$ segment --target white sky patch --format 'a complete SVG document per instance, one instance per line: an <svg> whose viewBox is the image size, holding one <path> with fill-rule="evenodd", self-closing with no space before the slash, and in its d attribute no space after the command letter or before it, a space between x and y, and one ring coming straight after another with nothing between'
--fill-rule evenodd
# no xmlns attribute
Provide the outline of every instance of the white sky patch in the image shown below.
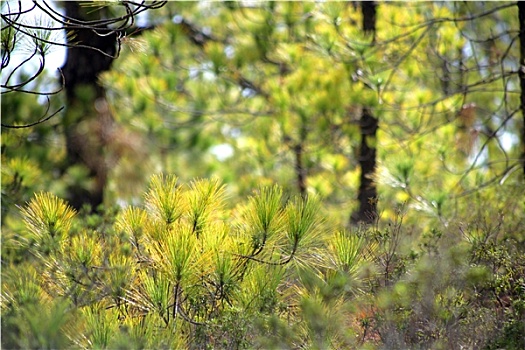
<svg viewBox="0 0 525 350"><path fill-rule="evenodd" d="M4 84L11 71L22 65L15 73L9 82L11 84L20 82L18 78L22 73L26 75L31 76L37 72L40 66L41 56L37 55L25 63L22 63L34 53L33 38L18 32L18 40L16 44L15 49L11 54L10 63L2 73L2 84ZM66 46L60 46L66 42L65 34L63 30L54 30L49 39L51 41L59 45L52 44L49 50L45 55L45 62L43 75L59 78L58 69L64 65L66 57ZM53 21L53 19L39 9L36 8L20 16L17 22L21 21L27 24L39 26L40 25L58 28L59 24ZM9 2L9 7L5 3L2 9L4 13L13 12L19 11L18 3ZM26 11L30 9L34 6L32 1L21 1L21 7L22 11ZM54 87L42 86L43 91L53 91ZM31 84L25 88L31 89Z"/></svg>
<svg viewBox="0 0 525 350"><path fill-rule="evenodd" d="M508 152L519 143L519 137L515 134L507 132L504 132L500 137L501 143L504 150Z"/></svg>
<svg viewBox="0 0 525 350"><path fill-rule="evenodd" d="M232 146L228 144L220 144L215 146L211 147L210 151L219 161L223 161L227 159L232 157L234 153L234 150Z"/></svg>
<svg viewBox="0 0 525 350"><path fill-rule="evenodd" d="M233 46L229 45L227 45L224 50L224 52L227 58L231 59L233 58L235 54L235 50Z"/></svg>

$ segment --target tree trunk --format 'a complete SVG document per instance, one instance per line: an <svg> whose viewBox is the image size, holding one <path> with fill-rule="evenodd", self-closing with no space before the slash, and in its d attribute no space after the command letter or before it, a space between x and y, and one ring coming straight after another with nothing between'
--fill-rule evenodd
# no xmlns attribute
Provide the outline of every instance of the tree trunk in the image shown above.
<svg viewBox="0 0 525 350"><path fill-rule="evenodd" d="M367 34L373 34L373 42L375 42L376 24L376 10L377 4L373 1L364 1L361 3L362 17L362 27L363 31Z"/></svg>
<svg viewBox="0 0 525 350"><path fill-rule="evenodd" d="M107 103L105 89L97 83L101 73L110 69L113 59L117 52L116 39L116 34L102 35L108 29L100 28L97 33L90 29L79 29L68 37L68 43L73 44L77 47L68 47L66 62L62 69L65 81L66 101L66 114L63 120L67 152L66 161L64 165L65 170L73 166L85 167L89 173L88 185L80 183L71 184L68 190L68 199L71 205L78 209L87 203L94 211L103 202L104 190L107 180L108 168L105 152L105 147L109 141L109 136L114 125L114 121ZM82 7L78 1L68 1L63 3L66 16L81 20L99 20L92 16L101 16L99 11L90 12L90 8ZM78 45L87 46L91 48L78 47Z"/></svg>
<svg viewBox="0 0 525 350"><path fill-rule="evenodd" d="M523 123L521 131L521 162L523 170L523 174L525 178L525 2L519 0L517 4L518 8L518 14L520 26L520 32L519 37L520 45L519 76L521 93L520 94L520 106L522 117Z"/></svg>
<svg viewBox="0 0 525 350"><path fill-rule="evenodd" d="M295 155L295 169L296 173L298 190L302 198L306 198L307 193L306 174L306 169L303 163L303 145L304 144L300 143L295 146L293 150Z"/></svg>
<svg viewBox="0 0 525 350"><path fill-rule="evenodd" d="M374 117L368 108L363 108L363 112L360 121L361 139L361 143L358 162L359 161L361 170L358 194L359 209L351 215L351 224L365 223L368 224L373 223L377 216L377 188L373 177L376 167L376 153L375 140L378 128L378 119Z"/></svg>
<svg viewBox="0 0 525 350"><path fill-rule="evenodd" d="M377 188L373 178L376 168L376 153L375 143L378 126L378 119L374 117L371 110L367 107L363 107L359 124L361 137L361 143L358 160L361 171L358 193L358 200L359 206L358 210L352 213L350 220L351 224L363 223L368 224L373 223L377 217ZM362 28L365 33L373 35L373 42L375 41L376 23L376 5L374 1L360 3L363 17Z"/></svg>
<svg viewBox="0 0 525 350"><path fill-rule="evenodd" d="M305 146L308 134L307 126L308 122L306 117L304 115L300 115L299 138L297 144L293 147L293 151L295 155L295 168L297 180L297 184L299 192L302 198L306 198L307 194L307 179L308 169L305 163L304 155L305 151Z"/></svg>

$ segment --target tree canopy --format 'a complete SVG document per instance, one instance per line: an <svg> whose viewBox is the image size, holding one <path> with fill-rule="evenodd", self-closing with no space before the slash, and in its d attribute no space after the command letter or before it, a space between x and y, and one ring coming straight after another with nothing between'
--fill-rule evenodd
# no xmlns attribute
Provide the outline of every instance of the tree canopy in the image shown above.
<svg viewBox="0 0 525 350"><path fill-rule="evenodd" d="M207 2L128 1L31 3L8 1L2 4L2 329L4 347L155 348L523 348L525 304L525 5L520 2L281 2L245 1ZM50 74L49 52L56 46L66 47L65 64Z"/></svg>

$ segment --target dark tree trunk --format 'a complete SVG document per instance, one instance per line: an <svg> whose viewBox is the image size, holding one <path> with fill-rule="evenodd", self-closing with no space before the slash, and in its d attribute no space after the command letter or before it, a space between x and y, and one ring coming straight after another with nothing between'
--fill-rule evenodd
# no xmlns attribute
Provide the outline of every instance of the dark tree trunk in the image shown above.
<svg viewBox="0 0 525 350"><path fill-rule="evenodd" d="M373 178L376 168L376 153L375 140L378 128L378 119L374 117L368 108L364 108L360 121L361 139L361 143L358 162L359 161L361 170L358 194L359 209L351 215L351 224L356 224L360 222L368 224L373 223L377 216L377 188Z"/></svg>
<svg viewBox="0 0 525 350"><path fill-rule="evenodd" d="M371 110L366 106L362 108L362 113L359 124L361 137L361 144L359 152L358 160L361 171L358 193L358 200L359 206L358 210L352 213L350 221L353 224L363 223L368 224L373 223L377 217L377 189L376 184L373 178L376 168L376 148L375 148L378 125L378 119L374 117ZM360 3L363 17L362 28L365 33L373 35L373 42L375 41L376 23L376 3L372 1L365 1Z"/></svg>
<svg viewBox="0 0 525 350"><path fill-rule="evenodd" d="M377 4L373 1L361 1L362 19L362 28L365 33L374 35L374 40L375 42L376 22L376 10Z"/></svg>
<svg viewBox="0 0 525 350"><path fill-rule="evenodd" d="M518 14L520 26L520 32L519 36L520 46L520 59L519 76L521 93L520 94L520 105L522 116L523 124L521 132L521 162L523 170L523 174L525 178L525 2L521 1L517 2L518 10Z"/></svg>
<svg viewBox="0 0 525 350"><path fill-rule="evenodd" d="M299 192L302 198L305 198L307 193L307 187L306 180L307 176L306 173L306 169L303 163L303 155L304 151L302 142L294 147L295 158L296 164L295 164L297 180L297 184Z"/></svg>
<svg viewBox="0 0 525 350"><path fill-rule="evenodd" d="M99 74L110 69L112 63L117 51L116 33L105 35L111 31L106 28L99 28L96 33L93 29L78 29L68 38L69 44L76 44L88 47L69 47L67 53L67 61L62 69L65 79L65 86L68 98L76 98L76 93L75 88L80 85L88 85L93 87L99 96L105 96L105 91L97 82ZM79 2L67 1L64 5L66 16L81 20L89 20L88 16ZM99 13L99 11L93 11L93 13Z"/></svg>
<svg viewBox="0 0 525 350"><path fill-rule="evenodd" d="M117 49L116 34L102 35L107 29L101 27L98 33L89 29L79 29L67 38L69 43L77 46L68 48L66 62L62 69L65 81L66 101L66 113L64 119L64 125L67 153L65 169L74 166L84 166L89 171L90 185L78 184L72 184L68 189L68 199L71 205L78 209L87 203L94 210L103 202L104 190L107 181L108 167L105 154L105 147L114 124L113 119L107 104L105 90L98 82L101 73L110 69L114 57ZM90 12L90 8L82 7L80 3L75 1L68 1L63 3L66 16L82 20L95 20L91 16L98 15L99 11ZM90 48L80 47L78 45L91 47Z"/></svg>
<svg viewBox="0 0 525 350"><path fill-rule="evenodd" d="M308 169L305 163L305 146L308 134L307 124L308 124L307 118L303 115L300 115L300 122L298 140L296 144L292 148L295 158L295 170L297 182L298 190L302 198L306 198L307 194L307 183Z"/></svg>

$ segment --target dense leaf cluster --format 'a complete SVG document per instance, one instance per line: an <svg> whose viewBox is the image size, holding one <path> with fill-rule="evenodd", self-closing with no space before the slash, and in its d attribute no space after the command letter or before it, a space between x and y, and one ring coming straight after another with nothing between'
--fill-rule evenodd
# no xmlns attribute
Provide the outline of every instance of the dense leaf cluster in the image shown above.
<svg viewBox="0 0 525 350"><path fill-rule="evenodd" d="M406 213L400 208L394 221L387 225L355 230L351 233L337 232L324 221L315 199L287 199L279 187L260 188L247 201L232 206L225 197L227 189L216 180L196 180L187 185L179 184L175 176L154 176L142 206L107 212L104 216L77 213L62 200L49 193L39 193L21 209L25 227L18 235L3 237L2 321L4 347L13 348L41 347L64 348L265 348L269 347L348 348L366 347L407 348L505 347L518 349L524 345L521 336L525 297L523 223L514 227L522 233L507 231L510 223L501 217L497 225L483 224L481 216L470 225L444 231L434 229L416 239L414 230L402 222Z"/></svg>
<svg viewBox="0 0 525 350"><path fill-rule="evenodd" d="M523 160L525 101L524 3L248 2L109 1L93 3L59 2L56 8L36 0L29 9L54 18L52 22L24 20L21 2L2 2L2 124L17 128L2 128L2 348L57 348L160 349L166 348L463 349L525 349L525 242ZM66 62L59 77L48 77L43 67L54 44L67 46ZM25 45L38 65L34 76L13 60ZM52 86L65 88L54 100L37 96ZM65 30L64 42L55 40L51 33Z"/></svg>

